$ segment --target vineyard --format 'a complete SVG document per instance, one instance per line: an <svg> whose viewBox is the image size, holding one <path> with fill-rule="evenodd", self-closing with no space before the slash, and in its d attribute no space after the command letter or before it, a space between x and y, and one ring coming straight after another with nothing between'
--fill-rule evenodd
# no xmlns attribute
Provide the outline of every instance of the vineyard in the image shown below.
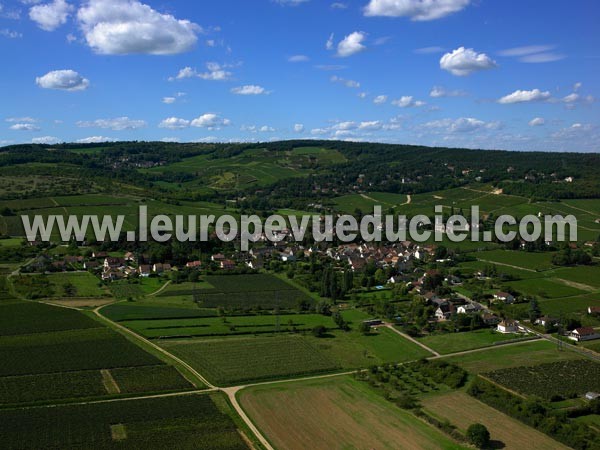
<svg viewBox="0 0 600 450"><path fill-rule="evenodd" d="M110 305L102 310L102 314L114 321L120 322L122 321L137 320L170 319L193 318L212 317L216 316L216 311L212 309L165 307L136 303L122 303Z"/></svg>
<svg viewBox="0 0 600 450"><path fill-rule="evenodd" d="M3 449L46 448L64 449L69 448L95 448L110 449L133 448L188 448L214 450L234 450L247 448L228 415L218 409L209 395L191 395L185 396L138 400L115 403L59 406L51 408L0 410L0 431Z"/></svg>
<svg viewBox="0 0 600 450"><path fill-rule="evenodd" d="M204 374L210 380L221 385L230 385L240 382L254 381L270 379L332 371L338 368L336 364L311 345L303 338L299 336L279 336L266 338L230 338L223 340L208 340L189 342L171 342L163 344L166 349L182 358L197 370Z"/></svg>
<svg viewBox="0 0 600 450"><path fill-rule="evenodd" d="M116 384L120 389L121 393L144 393L187 390L194 387L186 380L182 376L175 368L165 365L158 365L156 366L134 367L110 369L110 373Z"/></svg>
<svg viewBox="0 0 600 450"><path fill-rule="evenodd" d="M500 370L485 374L485 377L507 388L526 395L535 396L550 400L557 400L581 396L589 391L600 392L600 364L589 360L573 360L544 364L532 367L522 367Z"/></svg>

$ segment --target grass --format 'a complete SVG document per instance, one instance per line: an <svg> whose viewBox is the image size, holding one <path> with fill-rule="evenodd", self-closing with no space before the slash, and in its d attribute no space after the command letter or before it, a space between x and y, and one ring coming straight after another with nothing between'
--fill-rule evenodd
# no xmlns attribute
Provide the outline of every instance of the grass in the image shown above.
<svg viewBox="0 0 600 450"><path fill-rule="evenodd" d="M445 394L430 396L423 400L422 404L425 411L441 421L447 420L458 428L461 432L465 433L468 427L474 423L481 423L487 427L490 432L493 448L522 449L523 443L527 443L527 448L532 450L567 449L565 446L555 441L546 435L527 426L518 421L471 397L463 392L452 392Z"/></svg>
<svg viewBox="0 0 600 450"><path fill-rule="evenodd" d="M499 333L490 329L484 329L467 332L436 334L423 337L417 340L441 354L448 354L485 347L493 346L497 343L517 339L524 337L523 335L515 334L505 334Z"/></svg>
<svg viewBox="0 0 600 450"><path fill-rule="evenodd" d="M335 361L342 367L346 369L351 369L367 367L376 364L411 361L426 357L432 356L430 353L394 332L386 328L381 328L375 333L365 335L357 331L344 332L336 331L330 333L331 337L325 338L315 338L311 336L306 337L315 347Z"/></svg>
<svg viewBox="0 0 600 450"><path fill-rule="evenodd" d="M455 443L442 433L384 399L366 385L347 377L336 377L325 380L310 380L253 387L243 390L238 394L242 407L274 447L295 450L321 448L434 449L460 449L465 448Z"/></svg>
<svg viewBox="0 0 600 450"><path fill-rule="evenodd" d="M102 314L114 321L118 322L132 320L169 319L191 318L216 316L216 311L212 309L201 309L197 307L184 308L182 307L158 306L154 303L144 301L140 302L123 302L111 305L102 309Z"/></svg>
<svg viewBox="0 0 600 450"><path fill-rule="evenodd" d="M516 367L527 365L533 365L557 361L577 359L583 358L576 353L566 350L558 351L556 345L547 341L533 341L516 345L506 346L502 346L468 354L444 358L445 361L459 365L471 373L480 373L507 368Z"/></svg>
<svg viewBox="0 0 600 450"><path fill-rule="evenodd" d="M162 346L166 349L182 359L217 385L231 385L246 382L272 379L326 372L340 368L325 355L300 336L274 336L272 337L254 337L163 342Z"/></svg>
<svg viewBox="0 0 600 450"><path fill-rule="evenodd" d="M537 253L521 251L497 250L493 250L491 251L479 252L475 255L479 260L498 263L536 271L541 271L550 269L553 267L551 262L553 254L552 252L547 252Z"/></svg>
<svg viewBox="0 0 600 450"><path fill-rule="evenodd" d="M101 284L97 277L88 272L65 272L61 273L56 273L47 275L49 281L54 288L54 297L66 297L63 286L68 283L73 285L75 289L73 295L70 297L82 297L87 298L108 296L109 294L107 290Z"/></svg>

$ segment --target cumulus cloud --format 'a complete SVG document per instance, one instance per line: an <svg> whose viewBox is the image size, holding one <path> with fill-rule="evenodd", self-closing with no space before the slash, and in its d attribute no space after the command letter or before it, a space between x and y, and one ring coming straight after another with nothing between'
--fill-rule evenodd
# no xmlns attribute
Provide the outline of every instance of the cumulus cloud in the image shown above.
<svg viewBox="0 0 600 450"><path fill-rule="evenodd" d="M509 104L531 102L536 102L549 100L551 97L550 91L542 91L538 89L534 89L532 90L518 90L499 99L497 103L505 104Z"/></svg>
<svg viewBox="0 0 600 450"><path fill-rule="evenodd" d="M346 36L342 41L340 41L337 46L337 51L336 55L339 57L348 57L366 50L366 46L362 44L366 38L366 33L356 31Z"/></svg>
<svg viewBox="0 0 600 450"><path fill-rule="evenodd" d="M178 19L169 14L163 14L136 0L90 0L77 12L77 18L87 43L97 54L149 54L158 55L177 54L191 50L197 42L197 35L201 30L200 26L187 20Z"/></svg>
<svg viewBox="0 0 600 450"><path fill-rule="evenodd" d="M216 114L212 113L206 113L191 121L190 125L194 127L205 128L212 130L231 125L231 120L224 118L222 118Z"/></svg>
<svg viewBox="0 0 600 450"><path fill-rule="evenodd" d="M76 140L77 143L86 144L90 144L108 142L114 142L117 140L116 139L108 137L102 136L92 136L88 137Z"/></svg>
<svg viewBox="0 0 600 450"><path fill-rule="evenodd" d="M231 93L238 95L268 95L270 92L263 87L256 85L243 85L245 86L236 87L231 89Z"/></svg>
<svg viewBox="0 0 600 450"><path fill-rule="evenodd" d="M59 142L60 142L59 138L52 136L44 136L40 137L37 137L32 139L32 143L35 144L55 144Z"/></svg>
<svg viewBox="0 0 600 450"><path fill-rule="evenodd" d="M415 21L426 21L438 19L462 10L469 5L470 0L371 0L364 9L365 16L408 17Z"/></svg>
<svg viewBox="0 0 600 450"><path fill-rule="evenodd" d="M496 121L491 122L487 122L474 118L459 118L457 119L444 119L428 122L422 125L424 128L431 129L436 129L445 131L449 133L468 133L483 129L492 130L497 129L501 127L501 123Z"/></svg>
<svg viewBox="0 0 600 450"><path fill-rule="evenodd" d="M288 58L288 62L296 63L303 62L307 62L309 61L309 57L305 55L293 55Z"/></svg>
<svg viewBox="0 0 600 450"><path fill-rule="evenodd" d="M81 128L95 128L110 129L115 131L128 130L133 130L143 128L147 126L146 122L143 120L135 120L125 116L123 117L104 119L99 119L92 121L79 121L75 124Z"/></svg>
<svg viewBox="0 0 600 450"><path fill-rule="evenodd" d="M383 104L387 102L388 98L388 96L386 95L379 95L375 97L373 101L374 104Z"/></svg>
<svg viewBox="0 0 600 450"><path fill-rule="evenodd" d="M224 65L214 62L208 62L206 65L208 71L199 73L197 70L188 66L181 69L175 77L170 77L168 81L171 81L197 77L205 80L214 81L226 81L232 79L232 73L226 69L230 68L232 65Z"/></svg>
<svg viewBox="0 0 600 450"><path fill-rule="evenodd" d="M90 82L75 71L68 69L70 70L60 70L52 71L42 76L36 78L36 84L40 87L46 89L52 89L72 91L79 91L87 89Z"/></svg>
<svg viewBox="0 0 600 450"><path fill-rule="evenodd" d="M434 86L431 90L429 94L431 98L453 97L457 97L464 96L467 94L461 90L448 90L443 87L439 86Z"/></svg>
<svg viewBox="0 0 600 450"><path fill-rule="evenodd" d="M32 123L15 123L14 125L10 126L10 129L14 131L36 131L40 130L40 128Z"/></svg>
<svg viewBox="0 0 600 450"><path fill-rule="evenodd" d="M448 71L454 75L459 76L467 76L474 72L479 71L492 69L497 67L496 62L483 53L478 53L471 48L459 47L459 48L442 56L440 60L440 67L444 70Z"/></svg>
<svg viewBox="0 0 600 450"><path fill-rule="evenodd" d="M188 120L175 117L170 117L160 122L159 126L160 128L175 129L179 129L188 128L190 125L190 121Z"/></svg>
<svg viewBox="0 0 600 450"><path fill-rule="evenodd" d="M545 119L540 117L535 117L537 118L532 119L528 124L533 127L545 125Z"/></svg>
<svg viewBox="0 0 600 450"><path fill-rule="evenodd" d="M293 128L295 133L303 133L305 129L305 126L302 124L295 124Z"/></svg>
<svg viewBox="0 0 600 450"><path fill-rule="evenodd" d="M64 0L54 0L53 2L40 5L36 5L30 8L29 13L30 19L37 23L38 27L46 31L53 31L66 23L68 17L75 8Z"/></svg>
<svg viewBox="0 0 600 450"><path fill-rule="evenodd" d="M392 104L399 107L403 108L414 107L420 107L425 105L426 103L422 101L416 100L415 100L413 96L403 96L400 98L392 101Z"/></svg>
<svg viewBox="0 0 600 450"><path fill-rule="evenodd" d="M345 86L349 88L358 88L360 87L360 83L356 81L352 80L345 79L335 75L332 75L330 79L331 82L343 84Z"/></svg>

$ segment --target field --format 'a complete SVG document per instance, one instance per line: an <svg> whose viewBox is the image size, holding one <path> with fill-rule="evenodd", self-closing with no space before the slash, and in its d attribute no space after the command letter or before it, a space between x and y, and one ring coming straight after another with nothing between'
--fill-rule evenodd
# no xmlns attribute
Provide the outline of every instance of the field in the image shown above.
<svg viewBox="0 0 600 450"><path fill-rule="evenodd" d="M535 450L564 449L568 448L540 432L533 429L462 392L453 392L444 394L426 397L422 402L424 410L441 421L447 420L464 433L469 426L474 423L481 423L487 427L490 432L493 448L502 448L508 450L515 450L522 449L525 442L527 449Z"/></svg>
<svg viewBox="0 0 600 450"><path fill-rule="evenodd" d="M337 377L332 379L314 380L252 387L241 391L238 395L243 408L275 448L294 450L324 448L430 449L463 449L440 432L384 399L364 384L346 377Z"/></svg>
<svg viewBox="0 0 600 450"><path fill-rule="evenodd" d="M195 307L185 308L181 307L159 306L155 303L145 301L141 302L135 302L117 303L106 307L102 309L102 314L114 321L140 320L161 319L173 319L201 317L211 317L216 316L216 311L212 309L202 309Z"/></svg>
<svg viewBox="0 0 600 450"><path fill-rule="evenodd" d="M481 261L502 264L535 271L542 271L550 269L553 267L551 261L553 253L549 252L536 253L520 251L498 250L492 250L494 251L478 252L475 256Z"/></svg>
<svg viewBox="0 0 600 450"><path fill-rule="evenodd" d="M162 343L163 347L188 363L211 381L219 385L232 385L238 383L303 375L333 371L340 368L337 364L300 336L275 336L271 337L232 338L222 339L179 341L166 342Z"/></svg>
<svg viewBox="0 0 600 450"><path fill-rule="evenodd" d="M555 398L571 398L583 395L588 392L600 392L600 363L588 360L558 362L533 366L527 366L501 370L484 374L485 377L511 390L530 396L536 396L551 400ZM570 380L566 384L565 380Z"/></svg>
<svg viewBox="0 0 600 450"><path fill-rule="evenodd" d="M448 362L456 364L473 373L479 373L527 365L532 365L558 361L581 359L581 356L573 352L567 351L558 351L556 345L546 341L533 341L507 346L501 346L497 348L492 348L464 355L454 356L443 359Z"/></svg>
<svg viewBox="0 0 600 450"><path fill-rule="evenodd" d="M80 272L72 273L66 272L64 273L59 273L51 274L47 276L50 283L54 288L56 298L57 297L65 297L64 290L64 285L68 283L74 287L73 293L69 297L84 297L82 298L109 296L110 295L106 288L102 287L99 278L87 272Z"/></svg>
<svg viewBox="0 0 600 450"><path fill-rule="evenodd" d="M28 448L98 448L109 449L132 448L169 448L219 450L235 450L247 448L230 417L218 408L209 395L185 395L176 397L124 401L117 404L105 403L82 405L69 405L46 408L0 410L0 433L2 437L2 447L7 449Z"/></svg>
<svg viewBox="0 0 600 450"><path fill-rule="evenodd" d="M490 329L484 329L468 332L436 334L423 337L417 340L441 354L446 354L453 353L485 347L493 346L503 342L522 338L527 336L522 334L504 334L496 332Z"/></svg>

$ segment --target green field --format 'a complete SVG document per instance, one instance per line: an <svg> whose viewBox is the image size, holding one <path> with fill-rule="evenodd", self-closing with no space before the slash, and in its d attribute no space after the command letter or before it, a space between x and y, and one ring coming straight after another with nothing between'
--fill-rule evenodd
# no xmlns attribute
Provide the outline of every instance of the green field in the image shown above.
<svg viewBox="0 0 600 450"><path fill-rule="evenodd" d="M468 354L444 358L445 361L456 364L473 373L479 373L508 368L546 363L556 361L573 360L582 358L577 354L567 350L559 351L556 345L547 341L535 341L507 346L501 346L497 348L492 348Z"/></svg>
<svg viewBox="0 0 600 450"><path fill-rule="evenodd" d="M553 253L549 252L537 253L520 251L498 250L493 251L479 252L475 255L479 260L489 262L508 265L535 271L541 271L550 269L553 267L551 261Z"/></svg>
<svg viewBox="0 0 600 450"><path fill-rule="evenodd" d="M95 276L87 272L65 272L61 273L56 273L48 275L48 278L52 286L54 287L55 297L65 297L63 286L68 283L74 286L74 291L72 297L81 297L85 298L94 297L110 296L109 290L102 286L100 280Z"/></svg>
<svg viewBox="0 0 600 450"><path fill-rule="evenodd" d="M436 334L419 338L419 341L441 354L446 354L453 353L485 347L493 346L496 344L525 337L521 334L502 334L490 329L483 329L469 332L452 333Z"/></svg>
<svg viewBox="0 0 600 450"><path fill-rule="evenodd" d="M76 448L94 448L111 449L134 448L188 448L212 450L239 450L248 448L239 434L235 425L228 415L217 407L209 395L186 395L175 397L125 401L117 403L103 403L84 405L69 405L46 408L0 410L0 431L3 448L11 449L24 448L53 448L57 449Z"/></svg>
<svg viewBox="0 0 600 450"><path fill-rule="evenodd" d="M312 374L333 371L340 368L337 364L300 336L289 336L235 338L162 342L162 346L188 363L211 381L219 385L230 385L248 382Z"/></svg>

